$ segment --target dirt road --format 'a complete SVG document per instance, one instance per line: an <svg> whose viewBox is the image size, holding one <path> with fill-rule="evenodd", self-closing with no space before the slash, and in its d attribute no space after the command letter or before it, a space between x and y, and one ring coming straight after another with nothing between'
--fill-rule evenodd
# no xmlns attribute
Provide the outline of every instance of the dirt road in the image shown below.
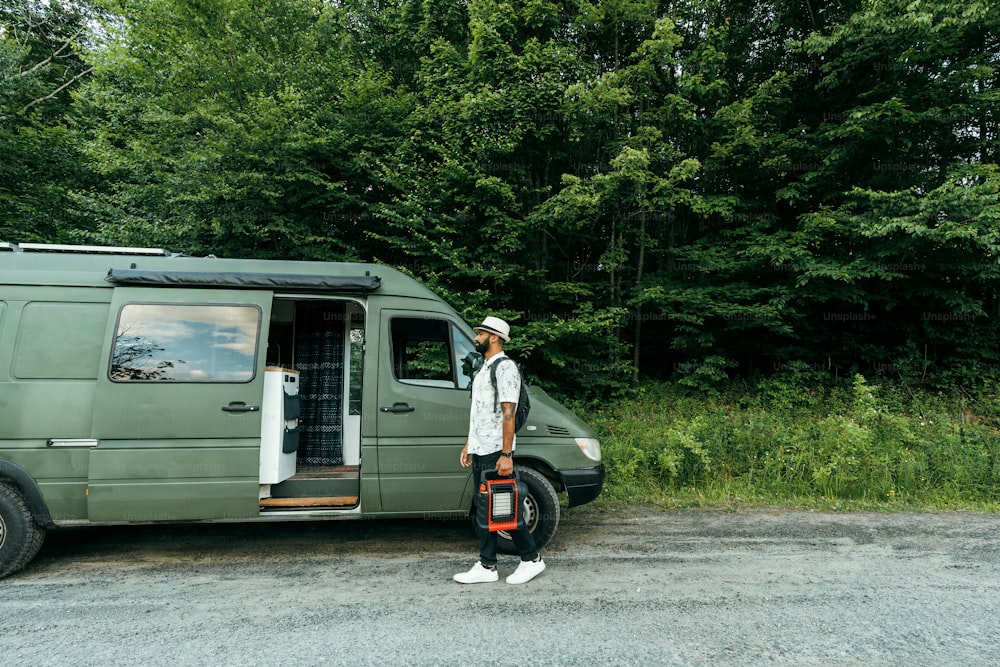
<svg viewBox="0 0 1000 667"><path fill-rule="evenodd" d="M0 665L470 665L996 665L1000 657L1000 516L965 513L927 514L831 514L790 511L603 511L584 507L567 512L555 540L543 552L550 569L526 586L454 584L450 576L475 561L476 543L466 522L385 521L80 529L51 534L37 560L24 571L0 582ZM517 564L509 558L500 562L504 575Z"/></svg>

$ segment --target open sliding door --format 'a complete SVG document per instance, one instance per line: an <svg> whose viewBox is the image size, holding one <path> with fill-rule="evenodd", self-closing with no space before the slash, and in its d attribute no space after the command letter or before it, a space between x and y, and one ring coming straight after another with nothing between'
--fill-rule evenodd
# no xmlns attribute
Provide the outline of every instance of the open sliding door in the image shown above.
<svg viewBox="0 0 1000 667"><path fill-rule="evenodd" d="M93 436L98 441L90 456L88 512L92 521L155 521L252 517L258 514L258 479L265 350L272 297L270 291L147 287L116 287L98 383Z"/></svg>

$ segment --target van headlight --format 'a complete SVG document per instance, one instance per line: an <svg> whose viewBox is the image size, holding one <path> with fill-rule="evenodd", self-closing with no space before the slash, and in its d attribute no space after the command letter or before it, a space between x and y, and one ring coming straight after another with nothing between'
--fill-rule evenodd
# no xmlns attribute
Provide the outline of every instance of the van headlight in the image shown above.
<svg viewBox="0 0 1000 667"><path fill-rule="evenodd" d="M582 452L586 457L596 462L601 462L601 453L599 440L595 438L575 438L575 441Z"/></svg>

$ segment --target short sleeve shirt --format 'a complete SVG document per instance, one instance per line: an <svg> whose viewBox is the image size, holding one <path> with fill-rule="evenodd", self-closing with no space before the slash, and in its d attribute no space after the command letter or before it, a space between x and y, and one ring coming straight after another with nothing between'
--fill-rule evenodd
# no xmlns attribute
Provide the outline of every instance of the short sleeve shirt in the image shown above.
<svg viewBox="0 0 1000 667"><path fill-rule="evenodd" d="M502 450L503 441L501 404L507 402L517 404L520 394L520 374L514 363L503 362L496 368L497 392L496 410L494 410L494 392L491 379L491 366L507 356L501 351L485 362L474 378L472 389L469 432L468 437L468 453L482 456L494 453ZM515 437L513 446L517 446Z"/></svg>

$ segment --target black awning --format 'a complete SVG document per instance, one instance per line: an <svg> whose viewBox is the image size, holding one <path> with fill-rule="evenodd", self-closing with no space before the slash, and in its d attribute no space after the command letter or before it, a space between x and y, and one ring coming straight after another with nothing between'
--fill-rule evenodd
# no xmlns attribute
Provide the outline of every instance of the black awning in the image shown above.
<svg viewBox="0 0 1000 667"><path fill-rule="evenodd" d="M204 272L125 269L110 269L105 280L116 285L175 287L295 290L314 290L350 293L366 293L380 288L381 280L378 276L331 276L296 274L253 273L243 272Z"/></svg>

